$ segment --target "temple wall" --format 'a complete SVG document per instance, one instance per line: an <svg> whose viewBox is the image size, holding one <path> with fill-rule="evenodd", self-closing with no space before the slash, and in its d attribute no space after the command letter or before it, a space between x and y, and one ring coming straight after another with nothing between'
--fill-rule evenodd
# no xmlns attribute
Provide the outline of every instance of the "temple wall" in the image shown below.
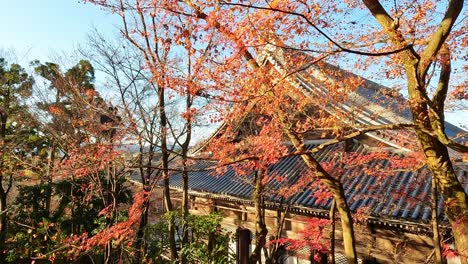
<svg viewBox="0 0 468 264"><path fill-rule="evenodd" d="M371 225L356 225L355 233L356 237L358 254L360 258L367 258L373 261L367 263L425 263L433 250L431 238L427 234L410 232L397 228L373 224ZM255 229L255 213L253 204L239 203L239 202L194 196L191 196L191 204L190 209L192 214L207 214L215 211L220 213L225 217L222 223L223 227L232 230L239 228L249 229L254 237ZM282 234L283 237L292 238L298 238L300 231L309 228L303 217L308 217L307 214L288 213ZM271 235L276 229L278 222L278 211L266 209L266 223ZM340 222L336 222L336 233L335 237L337 242L336 250L339 254L343 252L342 242L342 233L340 229ZM286 263L311 263L305 256L298 257L289 257ZM331 230L324 230L327 237Z"/></svg>

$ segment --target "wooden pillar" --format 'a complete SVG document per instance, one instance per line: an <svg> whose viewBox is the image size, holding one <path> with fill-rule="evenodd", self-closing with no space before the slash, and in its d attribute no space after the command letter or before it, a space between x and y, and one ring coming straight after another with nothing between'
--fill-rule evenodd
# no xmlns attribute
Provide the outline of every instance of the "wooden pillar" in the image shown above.
<svg viewBox="0 0 468 264"><path fill-rule="evenodd" d="M251 233L249 229L238 228L237 231L237 263L240 264L248 264L250 252L251 237Z"/></svg>

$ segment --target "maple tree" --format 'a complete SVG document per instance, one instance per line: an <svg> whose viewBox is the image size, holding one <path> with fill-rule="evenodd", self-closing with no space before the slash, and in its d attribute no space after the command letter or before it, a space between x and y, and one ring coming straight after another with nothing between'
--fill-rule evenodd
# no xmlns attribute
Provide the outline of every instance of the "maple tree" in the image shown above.
<svg viewBox="0 0 468 264"><path fill-rule="evenodd" d="M434 3L424 2L416 5L404 2L393 5L383 4L378 1L363 1L363 3L347 3L342 6L336 3L308 3L289 1L287 5L278 6L273 3L262 3L222 2L221 5L231 6L237 10L253 10L267 12L269 16L249 19L247 23L257 31L244 34L255 34L250 45L261 45L261 43L270 43L289 49L296 49L316 55L350 58L368 63L381 59L387 68L378 68L388 75L400 76L405 80L409 99L408 107L411 111L419 144L426 156L428 165L435 178L445 202L445 209L451 223L455 240L462 257L464 256L467 235L464 231L466 224L466 194L455 173L449 156L448 147L464 153L467 148L453 141L446 136L444 113L446 99L450 94L451 57L457 58L466 48L463 36L459 29L453 29L463 5L463 1L450 1L437 5L446 12L442 15L432 11ZM350 24L356 24L354 18L366 16L370 12L377 21L377 25L371 20L363 20L364 27L354 30L345 28ZM463 98L460 88L464 83L463 79L454 85L454 91L458 98ZM345 13L343 16L323 16L327 12ZM436 85L432 86L430 80L435 76L433 68L439 75L439 79L434 81ZM303 37L291 38L291 28L299 36L304 33ZM309 40L313 37L319 38L318 44ZM259 34L257 29L266 29ZM340 27L339 21L346 21ZM384 29L379 29L378 24Z"/></svg>
<svg viewBox="0 0 468 264"><path fill-rule="evenodd" d="M150 194L156 184L162 179L164 188L164 199L166 211L174 211L169 190L169 171L174 170L180 170L183 174L185 190L182 199L182 208L183 214L181 230L183 230L182 245L188 244L189 240L188 234L189 228L185 223L188 216L188 167L189 159L188 154L192 136L193 127L199 123L197 116L207 107L206 99L199 99L197 95L203 91L203 84L198 77L202 63L199 59L201 51L195 48L188 34L193 22L189 20L178 20L170 25L155 23L160 19L177 19L169 13L165 14L143 12L141 8L129 8L129 4L121 2L118 6L123 25L122 31L124 39L128 41L130 53L122 54L120 59L118 49L107 44L97 34L91 44L104 62L103 68L119 91L124 111L130 125L129 132L137 141L140 147L139 160L136 166L140 173L145 193ZM172 259L178 259L176 244L175 222L169 229L170 246ZM142 217L138 234L137 247L141 247L139 243L142 238L143 230L147 223L148 208L149 203ZM132 65L126 58L133 59L136 63ZM144 59L137 59L135 54ZM187 257L181 253L180 258ZM146 32L141 35L135 32Z"/></svg>
<svg viewBox="0 0 468 264"><path fill-rule="evenodd" d="M268 142L266 135L277 134L276 142L280 142L285 136L293 143L298 155L302 155L307 165L333 193L345 233L345 251L351 263L357 261L354 245L352 218L350 214L340 181L323 168L304 147L304 134L309 131L327 128L326 135L337 139L333 143L346 140L369 132L383 129L410 128L415 130L446 203L446 213L451 221L457 245L463 254L466 239L463 230L466 220L466 195L454 172L446 146L465 152L465 147L450 140L445 133L443 112L448 86L449 66L448 49L444 48L445 58L435 61L461 9L463 1L450 1L443 21L432 38L428 38L427 29L438 25L425 24L430 3L415 5L400 3L400 8L391 8L398 20L393 20L376 0L362 3L323 3L295 1L281 2L209 2L183 1L179 2L137 1L90 1L105 6L125 17L125 12L136 11L136 18L141 20L135 29L128 29L129 24L124 24L124 33L143 53L150 69L159 82L169 81L165 69L152 51L151 44L169 51L174 43L179 45L189 37L206 43L193 46L195 50L205 51L200 58L205 82L213 87L214 92L207 95L220 101L240 103L226 111L224 118L228 127L224 133L225 141L218 145L219 159L230 163L234 154L239 157L238 151L252 151L251 147L262 149L264 153L247 154L244 159L262 160L249 162L246 167L258 171L256 192L261 194L263 171L279 155L270 151L285 151L279 144L265 150L261 143ZM362 61L364 66L381 58L391 71L382 70L385 74L401 76L402 64L406 67L411 110L414 124L394 124L370 127L354 126L341 122L347 113L341 112L332 117L325 111L317 111L305 121L299 121L306 108L341 102L363 83L357 78L340 78L343 84L323 83L329 94L316 97L323 101L316 102L297 92L297 87L288 83L288 77L295 72L306 70L301 68L279 73L267 67L261 68L255 58L267 43L288 50L298 50L315 58L309 64L317 64L324 59L343 61L351 59ZM255 124L262 129L240 142L235 142L238 129L251 112L267 117ZM387 30L381 31L371 21L368 28L351 30L345 27L355 23L353 16L362 16L362 10L367 7ZM430 92L427 72L431 65L440 66L441 79L432 99L429 99ZM187 20L194 24L195 31L182 28L171 28L172 19ZM305 60L307 56L286 57L287 63L293 64L300 60ZM446 45L456 45L460 40L460 32L454 32L454 36ZM169 38L161 34L157 30L162 28L170 34ZM141 17L147 17L155 24L146 24ZM410 43L403 38L403 33L411 36ZM338 22L346 19L350 22L341 26ZM260 235L266 236L259 221ZM322 68L328 75L333 69ZM375 30L375 34L369 34L367 30ZM341 13L347 16L330 15ZM260 243L255 254L261 249ZM405 27L404 33L398 31Z"/></svg>
<svg viewBox="0 0 468 264"><path fill-rule="evenodd" d="M34 84L33 80L19 64L8 65L5 59L0 59L1 87L0 108L2 133L1 142L2 209L1 262L36 261L62 261L73 256L80 261L95 260L110 263L122 258L126 246L118 243L126 233L131 234L129 241L133 239L134 228L143 212L139 209L143 200L137 195L133 206L128 215L122 208L123 204L129 201L130 194L125 177L128 173L120 153L114 146L121 145L121 119L116 110L99 95L94 86L94 67L87 61L83 60L63 72L58 64L33 62L33 66L37 76L36 80L44 80L44 87ZM87 240L83 238L95 233L101 234ZM78 240L81 244L75 248ZM12 190L13 194L7 197ZM11 200L15 201L7 204Z"/></svg>
<svg viewBox="0 0 468 264"><path fill-rule="evenodd" d="M434 177L445 203L445 212L451 224L456 244L464 264L468 262L468 234L466 230L468 223L468 198L455 173L448 151L448 146L453 145L445 133L444 106L449 87L451 69L450 60L451 54L447 39L463 7L463 1L450 1L446 9L444 16L436 29L431 31L418 51L414 48L410 48L396 56L395 60L399 61L404 66L407 80L407 87L410 100L410 107L415 124L422 128L429 130L432 134L416 128L419 141L427 159L427 163ZM378 1L364 1L364 3L386 31L394 48L406 45L406 40L398 26L394 25L395 21ZM438 82L437 89L430 99L427 82L431 76L427 73L430 67L440 63L440 76ZM413 16L422 16L419 11ZM466 148L462 148L463 152L467 152Z"/></svg>
<svg viewBox="0 0 468 264"><path fill-rule="evenodd" d="M274 145L268 145L269 150L274 149L281 152L282 148L279 146L284 134L291 141L299 153L304 152L302 156L306 164L325 185L330 189L334 196L341 218L342 227L344 235L344 246L348 259L352 262L357 262L357 257L355 247L355 243L352 219L346 200L341 182L327 172L313 156L309 153L305 153L304 142L303 136L296 130L297 118L303 111L311 101L307 97L292 98L291 93L295 94L294 87L275 84L275 79L281 79L281 76L276 76L267 68L262 70L254 59L250 52L246 50L244 44L237 41L235 47L240 49L240 59L245 60L254 71L253 76L239 75L240 79L235 79L234 83L248 89L237 91L240 94L235 94L239 101L245 100L243 96L256 98L243 107L239 107L236 111L229 112L228 115L231 116L240 116L242 121L245 116L245 112L259 111L261 115L265 115L269 117L259 121L259 126L268 127L269 134L275 134L279 135L275 138L276 148L270 148ZM254 252L249 260L253 263L259 259L260 251L265 243L265 237L267 232L264 224L260 221L257 226L258 243ZM273 153L267 151L260 155L268 161L274 160ZM222 153L229 153L225 156L230 156L228 148L223 147ZM256 193L261 192L261 185L256 184ZM215 24L215 27L225 30L227 30L219 24ZM262 137L258 142L271 142ZM264 164L260 164L259 169L262 170L262 166L268 166L268 163ZM228 40L236 38L228 34ZM247 138L246 142L253 141L251 138ZM199 9L198 16L203 16ZM230 134L226 133L229 142ZM238 124L234 123L234 128L238 127ZM226 119L233 119L232 117Z"/></svg>
<svg viewBox="0 0 468 264"><path fill-rule="evenodd" d="M265 120L251 116L244 123L241 130L242 136L236 135L234 137L232 132L238 133L240 131L229 131L232 126L226 125L227 129L224 134L216 139L211 141L208 150L214 153L213 158L217 159L221 164L226 163L232 163L232 159L242 161L230 166L234 172L252 185L253 193L251 198L254 203L255 211L255 248L249 258L249 263L256 263L261 260L261 254L267 244L268 229L266 224L265 209L265 201L268 196L267 186L276 175L272 175L269 171L269 167L277 161L277 157L284 155L288 150L277 138L282 136L276 131L272 130L268 125L261 127L259 132L257 125ZM265 260L268 264L276 258L275 251L268 254L264 250ZM219 171L222 172L229 167L222 167ZM281 230L281 225L277 228Z"/></svg>
<svg viewBox="0 0 468 264"><path fill-rule="evenodd" d="M117 44L123 40L118 38L119 42L115 42L104 38L100 33L96 31L88 37L88 43L89 49L82 49L81 53L98 65L98 69L105 73L108 79L107 85L111 91L117 89L120 96L119 102L122 104L121 112L125 114L122 123L127 126L125 130L129 141L136 141L139 149L136 151L125 146L123 151L132 153L131 155L138 153L137 163L128 165L137 167L143 188L144 193L150 194L156 184L160 179L160 172L153 167L158 165L158 149L160 142L158 120L158 114L154 109L158 106L151 102L152 96L156 97L156 88L150 80L150 75L145 69L145 64L138 51L133 50L131 46L125 46L124 52L120 50L121 44ZM142 214L137 234L135 246L138 249L135 258L140 259L146 254L147 242L144 237L145 230L149 222L150 206L150 199L146 199L144 203L145 208Z"/></svg>
<svg viewBox="0 0 468 264"><path fill-rule="evenodd" d="M305 223L311 226L313 228L301 230L298 235L299 239L280 238L274 241L269 242L272 243L277 243L283 246L285 245L287 250L296 251L306 248L310 250L313 256L311 257L316 261L321 261L320 253L328 253L329 246L325 240L323 231L324 227L330 224L329 220L313 218L305 219Z"/></svg>
<svg viewBox="0 0 468 264"><path fill-rule="evenodd" d="M47 176L47 184L52 185L53 181L69 181L70 202L66 206L70 207L71 227L70 234L79 234L92 231L88 228L94 226L93 221L88 225L85 214L94 214L98 217L102 216L107 228L112 227L121 213L117 210L119 205L129 193L123 185L125 172L125 166L121 160L119 152L115 149L114 145L119 144L120 132L118 128L120 120L115 108L106 103L95 89L94 84L94 68L88 61L82 60L63 73L56 63L44 63L34 62L36 72L46 80L47 88L55 92L55 97L51 101L46 98L38 103L39 108L38 113L45 113L47 117L42 120L45 133L54 140L50 150L49 172ZM112 262L115 254L113 249L112 240L108 240L105 249L104 263ZM54 153L61 153L60 160L53 160ZM49 194L47 211L50 210L51 193Z"/></svg>
<svg viewBox="0 0 468 264"><path fill-rule="evenodd" d="M459 221L465 221L463 216L467 211L455 208L463 208L463 203L465 194L460 184L453 171L446 149L446 145L454 148L460 151L464 152L464 147L453 142L448 139L443 129L443 108L445 96L448 86L447 81L448 67L444 66L441 74L442 78L434 97L429 103L427 100L429 91L427 89L427 82L425 74L420 75L416 74L410 76L420 76L419 85L422 88L416 89L420 92L412 92L410 86L410 102L419 101L427 101L418 107L420 108L414 108L414 104L409 104L415 119L416 128L420 141L424 149L428 150L427 145L436 144L440 151L435 151L441 160L446 160L442 163L447 165L444 176L441 176L440 171L441 166L436 166L433 158L435 153L433 150L438 148L429 147L430 151L425 153L428 158L428 163L436 178L443 177L445 186L439 181L439 188L454 188L447 192L445 197L447 214L451 211L461 213L462 217L452 218L453 231L458 245L467 245L463 242L464 232L458 232L456 228L464 229L459 226ZM392 49L381 49L374 51L367 52L343 47L335 42L326 35L313 23L308 19L311 15L307 5L303 3L293 3L285 9L275 8L273 4L265 6L259 7L248 4L226 3L226 5L239 6L256 9L269 10L277 14L277 16L271 15L272 17L262 18L268 22L274 21L279 22L281 26L288 25L285 15L292 15L291 26L301 25L300 20L305 27L311 27L319 35L326 38L330 43L332 50L325 48L323 52L327 54L339 52L346 53L350 53L354 55L375 56L381 57L383 55L395 54L396 59L403 54L408 54L408 49L414 51L406 46L406 42L401 42ZM428 51L422 54L421 59L423 67L428 67L433 57L435 50L431 51L434 43L438 45L446 39L445 35L441 38L440 32L447 32L453 24L460 11L460 3L450 2L450 8L447 8L447 14L450 18L451 23L447 25L444 19L439 31L436 31L432 43L429 42ZM268 30L271 32L271 27L267 27L267 33L258 36L253 43L265 43L273 40L279 43L286 43L291 40L289 32L285 30L284 37L279 33L280 37L276 37L280 31L280 26L276 25L279 27L274 29L275 35L268 34ZM308 43L308 40L306 39L299 43L294 43L290 46L279 44L286 48L294 48L306 51L311 51L302 47ZM249 18L248 23L257 30L262 27L262 19L259 15L256 20ZM453 199L457 200L462 203L457 205L447 201ZM457 189L460 193L459 198L449 197L457 193ZM331 3L331 9L338 7ZM304 12L304 14L293 9L296 8ZM320 22L326 27L327 21ZM317 6L316 12L321 11L320 7ZM409 78L410 84L416 83ZM418 12L410 15L422 15ZM379 6L375 3L373 3L372 7ZM431 137L432 143L427 142ZM448 65L446 60L442 64ZM229 16L221 16L226 19ZM300 141L296 144L300 147ZM432 115L427 114L432 111ZM424 119L425 126L422 125ZM420 94L417 96L413 93ZM246 34L254 34L249 32ZM463 248L459 248L463 252Z"/></svg>
<svg viewBox="0 0 468 264"><path fill-rule="evenodd" d="M252 257L252 261L254 261L259 258L259 254L265 243L265 239L267 231L265 225L263 224L262 223L260 215L261 215L261 209L260 209L262 204L258 202L257 205L258 210L257 215L260 216L256 219L260 220L258 222L258 227L260 228L258 232L259 236L257 237L262 238L257 240L260 244L257 245L255 252ZM218 67L210 73L210 77L215 78L219 81L223 81L222 77L226 77L225 75L219 74L223 71L222 70L226 70L229 69L229 73L232 73L237 70L235 65L229 65L230 68L225 67L227 68L219 69ZM257 199L255 200L259 201L263 198L261 198L262 193L261 189L263 178L262 173L260 173L258 177L257 178L257 185L256 183L257 189L256 187ZM256 70L260 69L259 68L256 64L256 62L254 61L252 56L247 56L248 53L244 52L243 51L243 55L246 56L250 65L254 65ZM225 83L229 83L233 85L234 86L230 88L232 89L234 87L242 87L242 85L246 82L240 81L237 78L238 83L232 82L232 80L230 81L225 80ZM337 186L339 187L336 187L336 194L341 197L340 201L344 201L344 195L341 187ZM348 226L352 226L351 221L350 222L349 210L345 209L341 212L346 212L348 215L348 220L344 222ZM145 13L150 12L148 8L139 10L137 6L137 10L137 11L142 13L147 12ZM233 89L234 90L228 91L232 94L235 94L237 92L241 92L241 90L237 90ZM142 31L145 38L148 33L148 32L144 30L140 30L141 33ZM257 78L261 78L266 80L264 81L268 81L268 79L262 78L260 74L259 74L254 76ZM227 38L229 41L233 41L233 37L228 35ZM352 235L352 227L350 228L351 232L347 232L351 235L351 240L352 241L353 240ZM216 53L216 55L219 55L219 51L216 50L218 49L214 49L214 53ZM123 3L124 2L120 2L120 8L124 8ZM211 71L206 66L206 62L205 64L205 71ZM243 76L239 76L239 78L244 78L247 76L245 75L241 75ZM150 55L146 54L145 55L146 59L148 59ZM242 64L238 64L238 68L242 68ZM239 108L238 112L236 113L242 112L242 108ZM262 165L260 166L267 166L270 164L266 163ZM255 78L250 78L247 80L253 81L254 79ZM153 16L157 13L152 13L149 15ZM137 0L136 5L138 6L140 4ZM178 38L173 35L171 37L176 39ZM267 104L269 103L267 99L264 103ZM277 142L281 141L276 138L275 141ZM354 253L352 253L354 259L356 258ZM169 6L168 9L170 13L171 11L170 7ZM260 73L260 72L264 74L265 76L265 72L257 71ZM342 202L341 202L340 205L347 204ZM242 98L242 93L239 97L237 98ZM224 153L229 153L228 151L224 151ZM140 48L143 50L147 51L146 49ZM119 7L119 5L116 5L116 8ZM128 34L128 31L125 31L126 34ZM355 242L351 242L352 246L354 243ZM352 252L354 252L354 249L351 249ZM329 177L329 179L334 179L331 177ZM134 39L133 42L137 42ZM261 167L258 168L261 171ZM225 146L223 149L226 150ZM341 194L340 191L340 187L341 189ZM162 9L163 11L164 13L164 9ZM127 28L124 30L128 30ZM237 100L241 100L243 99L239 99ZM342 206L339 208L343 208ZM132 10L131 8L128 9ZM185 34L185 32L182 33ZM121 10L124 11L126 10ZM197 18L199 17L194 17ZM250 85L252 84L251 82ZM265 108L268 109L270 108Z"/></svg>

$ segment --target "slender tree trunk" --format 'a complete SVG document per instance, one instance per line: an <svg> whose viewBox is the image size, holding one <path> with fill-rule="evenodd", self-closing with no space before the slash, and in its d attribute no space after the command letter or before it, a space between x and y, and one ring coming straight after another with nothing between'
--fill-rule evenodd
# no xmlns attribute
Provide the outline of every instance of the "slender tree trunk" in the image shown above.
<svg viewBox="0 0 468 264"><path fill-rule="evenodd" d="M48 163L46 179L47 188L46 192L46 203L45 205L48 218L49 217L51 213L50 211L51 207L52 191L52 180L54 169L55 155L56 151L54 141L52 141L51 144L50 149L50 153Z"/></svg>
<svg viewBox="0 0 468 264"><path fill-rule="evenodd" d="M192 122L193 120L191 116L189 116L186 121L186 137L182 146L182 177L183 183L182 212L183 217L182 222L182 228L183 232L182 239L182 248L186 247L189 242L189 228L188 224L189 210L189 205L188 182L188 157L189 145L191 140L192 130ZM191 109L193 101L187 86L186 95L186 110L188 113ZM184 253L181 258L182 264L185 264L187 261L187 257ZM191 66L191 61L189 55L189 79L191 72L190 70Z"/></svg>
<svg viewBox="0 0 468 264"><path fill-rule="evenodd" d="M355 245L355 241L353 221L349 207L347 203L342 184L338 179L336 179L327 173L323 167L309 153L301 156L308 168L315 172L316 177L329 189L333 196L336 206L336 208L340 216L345 254L348 260L348 263L357 263L357 255ZM303 140L286 127L285 132L295 148L299 151L305 151Z"/></svg>
<svg viewBox="0 0 468 264"><path fill-rule="evenodd" d="M186 155L186 151L183 151L183 164L182 179L183 183L182 204L182 237L181 248L183 248L187 246L189 242L189 229L188 225L189 209L188 181L187 160ZM180 255L180 262L183 264L187 263L187 255L182 253Z"/></svg>
<svg viewBox="0 0 468 264"><path fill-rule="evenodd" d="M178 255L177 253L176 236L176 232L175 225L173 217L171 217L169 223L169 237L170 249L171 259L176 260ZM168 180L164 180L165 185L166 185L164 189L165 207L167 212L172 212L173 210L172 204L170 201L170 193L168 197L167 195L169 192L169 180L167 179Z"/></svg>
<svg viewBox="0 0 468 264"><path fill-rule="evenodd" d="M146 246L144 242L144 235L145 227L146 227L148 223L148 218L149 202L146 198L143 207L144 205L144 211L140 218L140 222L137 233L137 237L135 245L136 252L135 255L135 262L137 263L141 263L146 253Z"/></svg>
<svg viewBox="0 0 468 264"><path fill-rule="evenodd" d="M7 195L3 187L4 186L0 186L0 249L5 249L5 245L7 228L7 222L8 224L7 217ZM3 180L3 175L2 177L1 175L0 180ZM4 253L0 254L3 255L3 254Z"/></svg>
<svg viewBox="0 0 468 264"><path fill-rule="evenodd" d="M159 116L160 118L160 129L162 165L162 175L164 187L164 196L165 208L168 213L171 213L173 210L173 206L171 200L169 176L168 170L169 168L169 155L167 143L167 131L168 133L167 118L165 108L165 90L163 86L163 83L159 83L158 86ZM171 216L169 223L169 236L171 259L176 261L177 257L176 232L174 221Z"/></svg>
<svg viewBox="0 0 468 264"><path fill-rule="evenodd" d="M7 197L10 189L12 185L12 179L13 181L12 175L9 175L7 188L5 188L3 184L5 179L4 180L5 175L1 169L3 165L3 157L0 156L0 262L3 262L6 255L3 252L6 248L7 229L8 221L8 216Z"/></svg>
<svg viewBox="0 0 468 264"><path fill-rule="evenodd" d="M5 255L2 253L5 248L5 244L7 233L6 235L7 229L7 197L8 191L7 193L8 187L6 190L3 185L5 175L4 174L4 159L3 155L5 155L5 151L6 125L8 119L8 115L5 113L0 113L0 174L0 248L1 252L0 253L0 260L3 260ZM9 104L9 96L5 96L5 104L4 108L8 110Z"/></svg>
<svg viewBox="0 0 468 264"><path fill-rule="evenodd" d="M432 212L432 222L433 240L435 255L434 254L436 264L443 264L444 262L442 255L441 247L440 243L440 239L438 223L439 223L438 218L437 201L438 203L438 193L437 188L436 181L435 177L432 177L432 198L431 202Z"/></svg>
<svg viewBox="0 0 468 264"><path fill-rule="evenodd" d="M6 256L7 255L2 252L6 249L7 227L8 222L7 205L7 197L8 191L4 189L3 184L3 177L4 177L0 171L0 251L0 263L4 261Z"/></svg>
<svg viewBox="0 0 468 264"><path fill-rule="evenodd" d="M256 218L256 233L255 248L250 257L249 258L249 264L255 264L261 261L261 252L266 243L266 237L268 233L268 230L265 223L265 215L263 199L263 194L264 186L262 182L263 176L263 170L259 170L255 172L255 185L254 198Z"/></svg>
<svg viewBox="0 0 468 264"><path fill-rule="evenodd" d="M282 257L284 253L283 248L283 246L278 243L274 243L271 247L270 255L266 254L265 255L265 260L266 264L282 264ZM281 238L286 219L287 216L289 212L290 206L289 204L284 211L281 202L277 211L277 227L276 234L274 238L274 239L278 239Z"/></svg>
<svg viewBox="0 0 468 264"><path fill-rule="evenodd" d="M6 243L8 223L8 214L7 197L10 190L12 186L13 176L8 174L8 183L5 189L3 185L4 177L5 176L1 170L0 172L0 251L0 262L4 261L5 256L6 256L3 252L4 249L6 249ZM0 159L0 169L3 164Z"/></svg>
<svg viewBox="0 0 468 264"><path fill-rule="evenodd" d="M265 264L275 264L279 263L278 248L279 244L277 243L272 243L268 248L264 247ZM283 216L282 211L282 207L280 203L279 207L276 212L276 227L277 227L275 236L274 237L270 236L270 238L275 239L275 240L281 237L283 223L282 220Z"/></svg>
<svg viewBox="0 0 468 264"><path fill-rule="evenodd" d="M143 258L146 253L146 249L144 245L144 230L148 222L148 218L149 200L145 198L144 206L144 211L140 218L140 223L138 228L135 246L136 251L135 256L135 263L141 263ZM138 160L139 170L140 176L145 194L146 196L146 192L149 191L149 176L146 172L150 169L149 166L145 172L143 163L144 153L144 147L141 138L139 141L139 156ZM148 150L151 152L153 149ZM151 166L151 163L147 164Z"/></svg>
<svg viewBox="0 0 468 264"><path fill-rule="evenodd" d="M185 157L183 163L182 180L183 180L182 213L182 241L181 248L183 248L187 246L189 241L189 228L188 223L189 211L189 207L188 182L187 161ZM188 263L187 262L187 258L186 254L181 254L180 259L182 264Z"/></svg>
<svg viewBox="0 0 468 264"><path fill-rule="evenodd" d="M172 215L171 217L168 224L169 224L169 239L170 249L171 259L176 260L177 258L177 250L176 239L175 241L176 235L175 225ZM170 195L169 180L166 175L166 177L163 181L164 187L164 204L166 212L169 213L173 212L173 208L172 203L170 199Z"/></svg>
<svg viewBox="0 0 468 264"><path fill-rule="evenodd" d="M105 198L106 202L105 206L111 206L112 210L108 218L106 219L108 228L112 227L115 222L115 219L117 215L117 202L115 194L116 194L116 181L115 177L116 177L115 167L110 162L107 168L107 193ZM109 240L106 245L105 252L105 264L109 264L114 262L113 254L114 252L112 242L112 240Z"/></svg>
<svg viewBox="0 0 468 264"><path fill-rule="evenodd" d="M335 221L335 209L336 205L334 200L332 200L332 202L330 210L330 220L331 224L330 229L331 227L330 234L330 245L331 249L330 254L330 262L331 264L335 264Z"/></svg>
<svg viewBox="0 0 468 264"><path fill-rule="evenodd" d="M104 259L104 263L107 264L111 264L112 262L112 255L111 257L112 249L112 242L110 241L108 242L107 243L105 249Z"/></svg>

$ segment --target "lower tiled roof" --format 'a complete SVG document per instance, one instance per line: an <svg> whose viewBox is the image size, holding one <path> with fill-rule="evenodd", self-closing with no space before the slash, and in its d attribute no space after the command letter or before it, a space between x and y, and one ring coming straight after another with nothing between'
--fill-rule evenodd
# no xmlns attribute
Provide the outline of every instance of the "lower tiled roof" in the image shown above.
<svg viewBox="0 0 468 264"><path fill-rule="evenodd" d="M364 210L373 217L401 220L418 223L428 223L431 218L431 180L429 171L424 166L416 171L396 170L391 169L389 160L373 160L364 165L343 165L341 177L348 202L352 211ZM282 159L269 168L269 174L274 175L268 182L266 188L266 201L290 203L296 206L320 210L328 210L331 205L331 198L319 196L320 188L313 178L299 189L295 188L303 177L309 177L308 169L300 156L291 156ZM198 161L191 167L192 171L189 174L189 190L194 192L221 195L233 198L250 199L253 193L252 181L253 177L253 172L248 173L244 176L237 175L232 167L220 172L209 169L215 166L214 162ZM331 174L338 172L338 168L333 168L337 160L342 158L339 153L343 153L343 146L339 144L320 151L313 155L318 161L330 168ZM372 152L361 144L356 141L348 154L364 154ZM170 178L171 188L182 189L181 174L173 174ZM457 173L460 180L465 187L465 191L468 191L468 171L460 168ZM439 198L439 218L444 219L442 202ZM279 195L278 190L283 190L284 195ZM317 145L309 144L307 148L312 148Z"/></svg>

